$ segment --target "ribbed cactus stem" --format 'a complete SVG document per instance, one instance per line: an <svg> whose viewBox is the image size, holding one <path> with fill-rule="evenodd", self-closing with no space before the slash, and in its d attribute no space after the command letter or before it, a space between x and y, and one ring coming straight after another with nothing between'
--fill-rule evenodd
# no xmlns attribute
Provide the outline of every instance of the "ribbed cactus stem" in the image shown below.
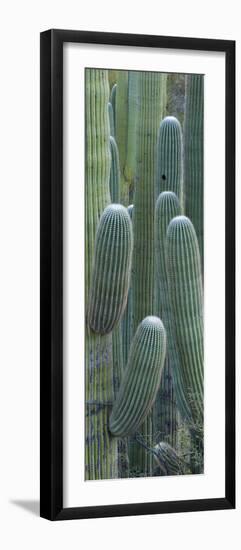
<svg viewBox="0 0 241 550"><path fill-rule="evenodd" d="M115 83L112 88L111 91L110 97L110 101L112 105L113 111L114 129L115 134L116 132L116 96L117 84Z"/></svg>
<svg viewBox="0 0 241 550"><path fill-rule="evenodd" d="M109 92L108 76L107 71L96 69L86 69L85 76L86 128L85 190L85 280L86 304L89 294L91 274L94 251L95 235L99 219L105 207L110 201L109 185L110 163L109 138L109 125L107 107ZM104 479L118 477L117 440L111 437L107 429L110 408L113 402L114 393L113 380L112 339L111 335L101 337L92 333L86 326L85 355L85 390L86 414L85 435L86 439L85 448L85 479Z"/></svg>
<svg viewBox="0 0 241 550"><path fill-rule="evenodd" d="M160 194L156 203L155 212L155 253L157 273L157 280L159 287L159 296L160 300L159 305L160 309L159 313L164 323L167 333L167 356L166 363L163 375L163 384L165 380L165 376L171 376L173 380L175 395L179 410L184 420L191 420L191 415L190 408L183 389L182 373L179 367L179 361L177 345L173 328L172 317L172 311L168 293L168 275L166 261L166 241L167 231L169 224L174 217L180 215L181 211L180 204L176 195L172 191L167 191ZM159 398L161 407L162 396L160 394ZM163 389L161 384L160 392ZM164 386L163 391L167 389ZM171 387L168 389L171 391Z"/></svg>
<svg viewBox="0 0 241 550"><path fill-rule="evenodd" d="M203 172L203 129L204 107L204 79L203 75L186 75L185 102L184 142L184 163L185 185L185 210L186 214L191 220L195 228L198 240L202 266L203 264Z"/></svg>
<svg viewBox="0 0 241 550"><path fill-rule="evenodd" d="M194 422L193 430L202 431L203 415L203 297L201 263L197 237L191 221L186 216L178 216L171 221L168 228L166 245L168 280L168 288L172 317L173 328L179 355L179 367L183 386L183 391L190 408Z"/></svg>
<svg viewBox="0 0 241 550"><path fill-rule="evenodd" d="M125 178L124 174L126 161L127 149L128 116L128 71L118 71L116 94L115 121L115 130L116 140L119 152L120 169L121 175L120 200L123 205L127 206L129 203L129 193L128 182Z"/></svg>
<svg viewBox="0 0 241 550"><path fill-rule="evenodd" d="M185 473L184 461L180 459L177 453L173 447L166 442L160 442L154 447L153 452L156 461L160 468L163 475L181 475Z"/></svg>
<svg viewBox="0 0 241 550"><path fill-rule="evenodd" d="M101 334L107 334L116 327L122 316L126 305L128 294L131 270L133 239L132 224L126 208L119 204L111 204L105 208L100 220L97 231L96 237L92 280L89 299L88 314L88 321L89 325L94 332Z"/></svg>
<svg viewBox="0 0 241 550"><path fill-rule="evenodd" d="M112 103L110 102L108 102L108 112L110 128L110 136L115 136L114 121L114 117Z"/></svg>
<svg viewBox="0 0 241 550"><path fill-rule="evenodd" d="M161 122L158 135L157 154L157 195L163 191L171 191L175 193L179 200L182 211L183 209L183 153L182 132L180 123L174 116L167 116Z"/></svg>
<svg viewBox="0 0 241 550"><path fill-rule="evenodd" d="M156 153L158 130L162 114L162 86L166 84L166 80L161 73L147 72L140 72L140 113L137 158L137 176L134 195L134 211L133 220L134 242L132 280L133 300L133 331L135 331L138 325L144 317L155 313L155 271L154 248L154 214L156 195ZM152 458L145 450L133 442L132 464L137 464L143 475L150 475L152 471ZM144 438L150 442L152 438L152 418L147 418L141 432Z"/></svg>
<svg viewBox="0 0 241 550"><path fill-rule="evenodd" d="M115 140L113 136L110 136L110 146L111 158L110 181L110 189L111 199L113 203L119 203L120 199L120 176L119 155L118 148Z"/></svg>
<svg viewBox="0 0 241 550"><path fill-rule="evenodd" d="M127 363L130 346L131 342L132 334L132 313L133 309L132 296L132 282L130 279L130 283L126 308L123 316L122 323L122 331L123 353L123 358L124 368ZM127 210L132 221L133 213L133 205L129 205Z"/></svg>
<svg viewBox="0 0 241 550"><path fill-rule="evenodd" d="M129 188L129 195L133 192L133 188L135 184L136 179L137 161L137 156L138 136L139 132L138 129L140 114L140 72L136 71L130 71L128 81L128 115L127 138L127 151L124 172L125 177L128 182Z"/></svg>
<svg viewBox="0 0 241 550"><path fill-rule="evenodd" d="M113 435L121 437L134 433L143 422L147 415L150 411L155 399L160 384L161 376L165 358L166 348L166 332L160 319L156 317L151 316L144 319L139 326L132 342L127 366L126 366L120 388L111 413L109 425L110 430Z"/></svg>

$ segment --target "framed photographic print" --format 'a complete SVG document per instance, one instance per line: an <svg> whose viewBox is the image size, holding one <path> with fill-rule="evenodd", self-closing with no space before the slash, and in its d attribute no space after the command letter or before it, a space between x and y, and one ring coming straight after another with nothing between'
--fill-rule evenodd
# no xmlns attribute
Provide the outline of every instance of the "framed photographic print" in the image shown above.
<svg viewBox="0 0 241 550"><path fill-rule="evenodd" d="M224 509L235 508L235 45L234 41L61 30L41 32L41 437L41 461L40 515L51 520Z"/></svg>

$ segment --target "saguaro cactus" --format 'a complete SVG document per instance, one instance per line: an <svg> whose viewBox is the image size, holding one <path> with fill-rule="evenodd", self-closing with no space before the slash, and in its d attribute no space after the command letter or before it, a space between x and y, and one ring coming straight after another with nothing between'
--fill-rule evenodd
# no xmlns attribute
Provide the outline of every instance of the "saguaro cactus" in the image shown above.
<svg viewBox="0 0 241 550"><path fill-rule="evenodd" d="M177 196L180 203L181 209L183 209L183 155L182 132L180 123L174 116L167 116L162 121L160 125L158 137L157 154L158 158L157 165L157 195L163 191L173 191Z"/></svg>
<svg viewBox="0 0 241 550"><path fill-rule="evenodd" d="M199 248L195 230L190 220L184 216L177 216L170 223L167 232L167 256L168 286L174 332L179 354L179 364L183 385L183 390L191 411L194 422L193 430L202 430L203 414L203 301L202 278Z"/></svg>
<svg viewBox="0 0 241 550"><path fill-rule="evenodd" d="M195 228L198 240L202 266L203 264L203 123L204 101L204 79L203 75L186 75L185 100L184 144L184 164L185 186L185 210L186 214L191 220Z"/></svg>
<svg viewBox="0 0 241 550"><path fill-rule="evenodd" d="M190 421L191 417L191 413L183 388L182 374L179 365L179 359L175 335L173 328L172 317L172 311L170 301L168 294L168 275L166 261L166 243L167 231L169 224L173 218L181 214L180 204L176 195L172 192L168 191L160 194L156 203L155 214L155 253L157 272L157 280L159 288L159 299L160 315L166 327L168 344L167 349L167 356L163 377L163 384L165 379L164 375L171 376L173 380L175 395L177 401L178 407L183 419ZM157 402L157 408L162 407L162 397L160 394L159 399L160 403ZM172 446L175 442L175 426L172 435ZM170 394L172 390L170 380L169 387ZM172 411L170 411L168 416L172 416ZM161 384L160 391L163 389ZM165 384L163 390L165 393Z"/></svg>
<svg viewBox="0 0 241 550"><path fill-rule="evenodd" d="M117 440L111 437L107 429L110 407L112 406L114 394L113 381L112 342L111 335L100 336L92 332L87 325L86 329L85 352L85 389L86 419L85 432L86 436L85 449L85 465L86 479L102 479L118 477ZM86 127L85 195L85 230L87 234L85 252L85 280L86 302L88 301L96 231L99 219L105 207L110 201L109 185L110 163L109 136L109 125L107 107L109 92L108 76L107 71L96 69L87 69L85 73Z"/></svg>
<svg viewBox="0 0 241 550"><path fill-rule="evenodd" d="M110 182L110 189L111 199L113 203L119 203L120 199L120 176L119 155L118 148L115 140L113 136L110 136L110 143L111 159Z"/></svg>
<svg viewBox="0 0 241 550"><path fill-rule="evenodd" d="M132 224L126 208L119 204L112 204L106 207L101 217L96 236L95 250L93 266L93 271L88 310L88 321L89 325L93 331L102 334L109 333L119 322L126 306L130 279L133 242Z"/></svg>
<svg viewBox="0 0 241 550"><path fill-rule="evenodd" d="M134 236L133 266L132 279L133 301L133 330L135 331L139 323L144 317L155 313L155 281L154 240L154 214L156 195L156 152L158 129L162 114L162 86L167 84L161 73L142 72L140 76L140 115L137 160L137 179L135 187L133 224ZM136 453L133 458L133 463L136 463L144 475L150 475L152 468L152 457L146 453L145 449L138 447L134 442L133 446ZM143 435L149 441L152 437L152 420L147 418L143 430Z"/></svg>
<svg viewBox="0 0 241 550"><path fill-rule="evenodd" d="M109 427L113 435L121 437L134 433L142 423L153 405L160 382L162 370L165 358L166 346L166 333L160 318L149 316L142 321L137 330L131 346L128 363L125 369L120 388L111 413Z"/></svg>
<svg viewBox="0 0 241 550"><path fill-rule="evenodd" d="M138 138L139 130L138 132L140 113L140 72L136 71L130 71L128 79L128 113L127 136L127 148L125 165L124 170L125 179L127 180L129 189L129 198L132 197L134 185L136 181L137 159Z"/></svg>

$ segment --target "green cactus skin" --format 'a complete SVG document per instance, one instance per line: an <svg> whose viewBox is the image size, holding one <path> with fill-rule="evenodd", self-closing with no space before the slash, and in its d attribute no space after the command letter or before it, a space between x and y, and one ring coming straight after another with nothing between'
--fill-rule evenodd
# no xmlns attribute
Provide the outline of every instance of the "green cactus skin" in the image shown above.
<svg viewBox="0 0 241 550"><path fill-rule="evenodd" d="M179 367L183 384L183 391L190 408L194 424L193 429L201 430L203 421L203 299L202 278L200 256L197 238L193 224L186 216L178 216L171 221L168 227L166 245L168 281L168 291L172 315L172 320L175 338L179 354Z"/></svg>
<svg viewBox="0 0 241 550"><path fill-rule="evenodd" d="M133 302L133 331L135 331L138 325L145 316L155 314L155 271L154 248L154 214L156 195L156 153L158 130L162 114L162 100L163 94L162 87L166 85L166 80L161 73L147 72L140 72L140 110L139 131L137 155L137 178L134 195L134 211L133 220L134 242L132 280ZM152 456L134 442L133 443L130 458L130 465L136 465L145 477L152 474ZM152 441L152 418L147 418L141 432L146 441Z"/></svg>
<svg viewBox="0 0 241 550"><path fill-rule="evenodd" d="M171 73L167 75L167 104L166 108L168 113L170 113L178 119L183 129L184 116L185 104L185 79L186 75L178 73Z"/></svg>
<svg viewBox="0 0 241 550"><path fill-rule="evenodd" d="M184 164L185 186L185 213L191 220L195 228L198 240L202 266L203 266L203 174L203 130L204 108L204 79L203 75L186 75L185 100L184 144Z"/></svg>
<svg viewBox="0 0 241 550"><path fill-rule="evenodd" d="M115 83L112 88L111 91L110 97L110 101L112 105L113 111L114 131L114 136L116 133L116 96L117 84Z"/></svg>
<svg viewBox="0 0 241 550"><path fill-rule="evenodd" d="M158 159L157 162L157 195L164 191L173 191L177 196L181 205L181 209L183 212L183 153L182 132L180 123L174 116L167 116L161 122L158 135L157 154Z"/></svg>
<svg viewBox="0 0 241 550"><path fill-rule="evenodd" d="M111 204L105 208L100 220L96 236L92 281L89 299L88 316L88 322L91 329L95 332L101 334L106 334L112 331L118 324L123 314L126 305L130 280L133 243L133 233L131 220L126 208L119 204Z"/></svg>
<svg viewBox="0 0 241 550"><path fill-rule="evenodd" d="M110 146L111 158L110 181L110 189L111 199L113 203L119 203L120 201L120 176L119 155L118 148L115 140L113 136L110 136Z"/></svg>
<svg viewBox="0 0 241 550"><path fill-rule="evenodd" d="M173 400L172 389L172 377L178 408L183 420L191 420L191 412L183 390L183 382L179 365L179 360L177 347L173 331L172 314L168 292L168 277L165 252L166 248L166 238L168 226L172 219L181 213L180 203L176 195L172 191L167 191L160 194L156 203L155 212L155 256L156 260L157 276L159 287L159 306L160 308L159 313L166 328L168 345L167 348L167 356L160 390L159 401L157 400L157 414L160 415L159 410L159 403L162 410L162 392L168 392ZM176 435L174 430L171 437L171 444L176 445ZM165 427L161 427L161 435L167 435ZM167 376L168 388L165 385L165 378ZM174 415L176 416L175 410L173 410ZM171 410L168 415L172 415Z"/></svg>
<svg viewBox="0 0 241 550"><path fill-rule="evenodd" d="M125 311L123 316L122 323L122 333L123 355L123 361L124 367L127 363L131 342L131 336L133 331L132 328L132 310L133 306L132 301L132 282L130 281L127 303ZM133 205L129 205L127 210L132 221L133 213Z"/></svg>
<svg viewBox="0 0 241 550"><path fill-rule="evenodd" d="M160 319L153 316L148 316L142 321L139 326L132 342L127 366L126 366L120 388L114 404L110 418L109 425L110 431L114 436L121 437L134 433L143 424L144 420L150 411L153 404L160 384L161 376L165 358L166 348L166 332Z"/></svg>
<svg viewBox="0 0 241 550"><path fill-rule="evenodd" d="M114 117L112 103L110 102L108 102L108 112L110 128L110 136L115 136L114 121Z"/></svg>
<svg viewBox="0 0 241 550"><path fill-rule="evenodd" d="M123 356L122 331L120 324L114 330L112 334L112 340L113 362L113 374L114 396L115 400L119 390L119 389L123 375L123 367L124 369ZM128 445L126 437L121 439L118 439L118 477L120 478L129 477L129 468Z"/></svg>
<svg viewBox="0 0 241 550"><path fill-rule="evenodd" d="M137 159L137 153L140 111L140 72L136 71L130 71L128 81L128 114L127 137L127 151L124 172L125 179L128 181L129 191L129 200L133 195L133 191L136 181Z"/></svg>
<svg viewBox="0 0 241 550"><path fill-rule="evenodd" d="M107 428L110 409L113 403L114 392L113 383L112 335L101 336L91 332L87 325L85 343L85 401L86 405L85 444L85 478L88 480L118 478L118 465L117 442L116 438L112 438ZM109 126L107 106L109 94L108 76L107 71L96 69L86 69L85 74L86 133L85 191L85 233L86 237L85 254L85 281L86 303L89 294L91 274L94 251L95 236L99 219L104 209L110 201L109 184L110 165L109 134Z"/></svg>
<svg viewBox="0 0 241 550"><path fill-rule="evenodd" d="M177 453L173 447L166 442L162 441L155 446L153 450L154 457L161 470L162 474L166 476L175 475L182 475L185 473L184 464L183 460L180 459Z"/></svg>
<svg viewBox="0 0 241 550"><path fill-rule="evenodd" d="M119 153L120 168L121 176L120 199L121 204L127 206L129 203L129 191L128 182L125 178L124 174L126 161L127 149L128 118L128 71L118 71L116 93L115 122L115 130L116 142L118 147Z"/></svg>

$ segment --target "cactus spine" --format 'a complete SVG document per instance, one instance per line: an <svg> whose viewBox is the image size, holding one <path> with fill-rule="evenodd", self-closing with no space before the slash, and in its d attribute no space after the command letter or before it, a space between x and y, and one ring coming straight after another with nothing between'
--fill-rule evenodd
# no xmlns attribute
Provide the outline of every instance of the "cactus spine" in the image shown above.
<svg viewBox="0 0 241 550"><path fill-rule="evenodd" d="M119 204L111 204L105 208L100 220L96 236L92 281L90 293L88 313L88 321L89 325L94 332L101 334L106 334L112 331L116 327L122 316L126 305L130 280L133 240L132 226L130 218L126 208Z"/></svg>
<svg viewBox="0 0 241 550"><path fill-rule="evenodd" d="M191 411L194 423L193 430L202 431L203 415L203 295L200 256L197 238L194 228L190 220L184 216L178 216L171 221L168 228L166 246L169 296L172 313L172 320L175 338L179 354L179 367L183 384L183 390Z"/></svg>
<svg viewBox="0 0 241 550"><path fill-rule="evenodd" d="M203 266L203 174L203 119L204 105L203 75L186 75L186 87L185 91L186 95L184 133L184 163L185 185L185 210L186 214L191 220L195 228L198 240L202 266Z"/></svg>
<svg viewBox="0 0 241 550"><path fill-rule="evenodd" d="M111 199L113 203L119 203L120 199L120 176L119 157L118 148L115 140L113 136L110 136L110 146L111 158L110 181L110 189Z"/></svg>
<svg viewBox="0 0 241 550"><path fill-rule="evenodd" d="M111 413L109 427L113 435L121 437L134 433L142 423L153 405L160 382L162 370L165 358L166 348L166 337L165 330L162 323L159 318L150 316L142 321L137 330L131 346L128 362L123 377L120 388Z"/></svg>
<svg viewBox="0 0 241 550"><path fill-rule="evenodd" d="M87 326L86 333L85 360L85 386L86 420L85 431L86 435L85 450L85 479L103 479L114 478L118 476L117 450L117 440L111 437L107 429L110 408L113 402L113 373L112 350L112 335L101 336L93 333ZM108 75L106 71L95 69L86 69L86 80L85 92L86 106L86 147L85 178L85 233L88 237L85 250L85 276L86 304L88 300L96 230L98 222L103 210L110 201L109 184L110 162L109 139L109 125L107 107L109 94Z"/></svg>
<svg viewBox="0 0 241 550"><path fill-rule="evenodd" d="M182 211L183 209L183 155L182 132L180 123L174 116L167 116L162 121L159 129L157 151L158 160L157 165L157 195L163 191L173 191L177 196L179 200Z"/></svg>

